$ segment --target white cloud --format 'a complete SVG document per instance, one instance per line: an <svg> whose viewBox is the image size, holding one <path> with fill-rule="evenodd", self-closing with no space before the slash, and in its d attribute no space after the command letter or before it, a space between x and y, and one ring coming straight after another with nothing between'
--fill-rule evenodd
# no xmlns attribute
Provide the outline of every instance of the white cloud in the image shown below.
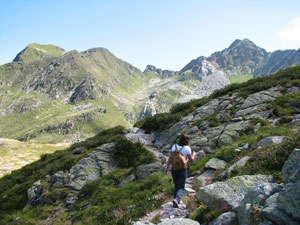
<svg viewBox="0 0 300 225"><path fill-rule="evenodd" d="M282 31L278 33L277 32L277 37L287 44L293 45L294 47L299 48L300 46L300 17L298 17L288 24L286 28Z"/></svg>

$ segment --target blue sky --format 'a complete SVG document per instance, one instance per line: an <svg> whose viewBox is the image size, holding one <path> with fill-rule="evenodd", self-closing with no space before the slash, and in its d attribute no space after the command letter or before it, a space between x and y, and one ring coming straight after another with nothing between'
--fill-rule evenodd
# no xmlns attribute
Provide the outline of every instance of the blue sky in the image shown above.
<svg viewBox="0 0 300 225"><path fill-rule="evenodd" d="M48 44L58 45L68 51L75 49L81 51L96 47L105 47L118 57L143 70L148 63L164 69L179 70L191 60L200 56L208 56L215 51L228 47L234 40L247 38L269 51L280 49L298 49L300 45L300 0L198 0L102 0L0 0L0 65L12 61L16 54L31 43Z"/></svg>

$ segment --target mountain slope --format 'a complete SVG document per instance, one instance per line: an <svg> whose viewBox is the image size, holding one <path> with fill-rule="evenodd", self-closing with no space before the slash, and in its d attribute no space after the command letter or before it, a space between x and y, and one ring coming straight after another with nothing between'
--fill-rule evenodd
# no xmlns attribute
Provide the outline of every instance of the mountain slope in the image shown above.
<svg viewBox="0 0 300 225"><path fill-rule="evenodd" d="M287 211L288 201L282 201L291 198L295 211L300 209L295 187L299 184L298 167L300 156L295 149L299 148L300 76L300 67L292 67L270 76L256 78L242 84L232 84L208 97L177 105L168 113L156 115L139 122L139 126L149 134L137 128L128 130L118 127L103 131L86 141L74 144L68 149L45 155L38 161L31 164L0 179L0 222L4 224L35 224L39 223L60 224L131 224L171 198L172 192L171 177L164 176L160 173L165 167L165 157L156 157L141 145L156 151L160 155L168 156L170 148L179 133L187 133L190 137L191 148L197 152L198 158L195 164L190 165L190 180L197 183L203 173L209 171L214 173L204 182L214 182L210 185L206 183L196 191L200 202L188 196L184 199L191 211L191 218L204 224L210 222L224 212L235 212L236 223L243 224L244 219L255 220L256 222L271 221L275 224L283 224L273 219L262 202L256 202L258 211L244 211L243 205L247 195L255 196L263 191L263 202L276 193L282 204L276 204L281 213L276 214L277 218L297 224L298 219L294 212ZM176 214L157 215L155 223L168 217L178 217L183 216ZM221 160L226 166L217 167L215 163L208 164L209 159L215 162ZM235 164L246 157L247 161L238 167ZM261 184L261 190L252 190ZM228 171L234 164L235 170ZM227 190L220 194L218 190ZM292 159L288 159L292 152ZM261 212L260 208L266 210Z"/></svg>

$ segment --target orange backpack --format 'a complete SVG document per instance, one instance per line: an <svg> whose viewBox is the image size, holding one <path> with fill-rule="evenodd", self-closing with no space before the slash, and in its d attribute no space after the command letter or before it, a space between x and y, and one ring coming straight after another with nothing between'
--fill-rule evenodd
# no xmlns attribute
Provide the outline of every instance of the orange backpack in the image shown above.
<svg viewBox="0 0 300 225"><path fill-rule="evenodd" d="M187 168L188 164L187 161L184 156L181 152L184 147L183 145L180 150L177 149L177 145L175 143L175 146L176 150L170 153L172 154L171 162L173 170L176 171L181 170Z"/></svg>

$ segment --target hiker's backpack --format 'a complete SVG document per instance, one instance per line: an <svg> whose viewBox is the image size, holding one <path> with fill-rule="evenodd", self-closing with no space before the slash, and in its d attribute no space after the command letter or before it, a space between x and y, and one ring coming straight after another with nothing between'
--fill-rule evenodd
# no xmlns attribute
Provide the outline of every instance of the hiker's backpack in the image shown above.
<svg viewBox="0 0 300 225"><path fill-rule="evenodd" d="M180 150L177 149L177 145L175 143L175 146L176 150L172 152L171 151L172 156L172 160L171 161L172 167L174 171L183 170L181 169L187 168L188 164L187 165L187 161L184 156L181 152L184 147L183 145Z"/></svg>

